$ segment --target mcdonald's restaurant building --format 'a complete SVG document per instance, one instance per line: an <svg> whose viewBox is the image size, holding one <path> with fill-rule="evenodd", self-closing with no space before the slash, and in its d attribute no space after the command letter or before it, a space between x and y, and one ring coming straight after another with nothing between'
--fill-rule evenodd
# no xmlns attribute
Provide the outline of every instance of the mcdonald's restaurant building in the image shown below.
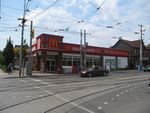
<svg viewBox="0 0 150 113"><path fill-rule="evenodd" d="M78 67L80 67L81 58L80 51L80 45L76 44L66 43L63 42L63 36L54 35L48 34L40 34L36 39L36 43L32 45L33 65L33 70L37 71L48 72L53 73L51 72L58 73L75 73L78 71ZM128 51L114 49L110 48L106 48L91 46L87 46L86 49L86 67L89 67L93 65L105 67L107 65L106 64L110 66L110 69L123 69L128 68L128 55L129 55ZM68 71L67 69L68 67Z"/></svg>

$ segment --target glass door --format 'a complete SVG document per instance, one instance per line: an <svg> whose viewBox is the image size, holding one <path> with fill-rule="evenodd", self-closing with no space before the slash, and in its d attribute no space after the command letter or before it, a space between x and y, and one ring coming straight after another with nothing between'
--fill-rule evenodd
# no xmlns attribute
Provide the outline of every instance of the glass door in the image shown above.
<svg viewBox="0 0 150 113"><path fill-rule="evenodd" d="M55 72L56 70L56 62L54 60L50 60L50 70L51 72Z"/></svg>

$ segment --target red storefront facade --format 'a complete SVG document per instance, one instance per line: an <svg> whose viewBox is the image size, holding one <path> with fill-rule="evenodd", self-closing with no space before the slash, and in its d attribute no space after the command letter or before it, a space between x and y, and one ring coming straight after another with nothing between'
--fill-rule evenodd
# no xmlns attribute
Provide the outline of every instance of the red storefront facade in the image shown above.
<svg viewBox="0 0 150 113"><path fill-rule="evenodd" d="M57 72L61 73L63 71L62 68L64 66L70 66L74 67L72 72L76 72L77 66L78 65L80 64L80 45L76 44L64 43L63 40L63 36L52 35L48 34L42 34L36 38L36 43L32 46L33 64L33 70L47 72ZM128 57L129 53L126 51L119 50L107 48L97 47L91 46L87 46L86 49L86 55L87 67L94 64L105 67L104 59L109 59L105 57L109 57L111 62L111 58L115 59L114 60L112 63L113 65L117 64L117 59L120 58L128 59ZM114 67L117 68L117 65Z"/></svg>

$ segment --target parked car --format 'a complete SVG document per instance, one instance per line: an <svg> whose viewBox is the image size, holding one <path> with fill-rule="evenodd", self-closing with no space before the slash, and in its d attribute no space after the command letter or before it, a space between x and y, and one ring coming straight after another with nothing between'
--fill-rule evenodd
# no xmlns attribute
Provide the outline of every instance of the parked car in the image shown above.
<svg viewBox="0 0 150 113"><path fill-rule="evenodd" d="M150 65L147 66L143 68L144 72L149 71L150 73Z"/></svg>
<svg viewBox="0 0 150 113"><path fill-rule="evenodd" d="M148 85L150 88L150 77L148 80Z"/></svg>
<svg viewBox="0 0 150 113"><path fill-rule="evenodd" d="M108 75L109 74L109 70L107 69L95 66L95 67L84 70L79 72L79 76L83 77L87 77L98 76Z"/></svg>

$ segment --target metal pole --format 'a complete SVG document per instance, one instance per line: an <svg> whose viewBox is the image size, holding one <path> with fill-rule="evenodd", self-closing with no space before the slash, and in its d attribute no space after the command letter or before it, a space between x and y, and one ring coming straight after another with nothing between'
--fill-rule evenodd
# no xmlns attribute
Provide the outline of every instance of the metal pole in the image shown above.
<svg viewBox="0 0 150 113"><path fill-rule="evenodd" d="M31 21L30 32L30 47L29 60L28 65L29 69L28 67L29 71L29 74L28 72L29 76L32 76L32 45L33 31L33 21Z"/></svg>
<svg viewBox="0 0 150 113"><path fill-rule="evenodd" d="M86 30L84 30L84 69L86 69Z"/></svg>
<svg viewBox="0 0 150 113"><path fill-rule="evenodd" d="M83 53L82 40L82 30L80 30L80 70L82 70L83 60Z"/></svg>
<svg viewBox="0 0 150 113"><path fill-rule="evenodd" d="M140 66L142 71L143 61L142 55L143 51L143 47L142 40L143 42L142 35L143 35L142 32L142 27L144 26L140 25L139 24L140 28L140 34L141 32L140 39L141 40L140 47Z"/></svg>
<svg viewBox="0 0 150 113"><path fill-rule="evenodd" d="M23 47L24 33L24 27L26 20L25 18L26 12L25 8L26 4L26 0L24 0L24 9L23 18L21 19L22 21L22 26L21 39L21 43L20 54L19 67L19 76L21 77L22 63L22 57L23 49L22 51Z"/></svg>

